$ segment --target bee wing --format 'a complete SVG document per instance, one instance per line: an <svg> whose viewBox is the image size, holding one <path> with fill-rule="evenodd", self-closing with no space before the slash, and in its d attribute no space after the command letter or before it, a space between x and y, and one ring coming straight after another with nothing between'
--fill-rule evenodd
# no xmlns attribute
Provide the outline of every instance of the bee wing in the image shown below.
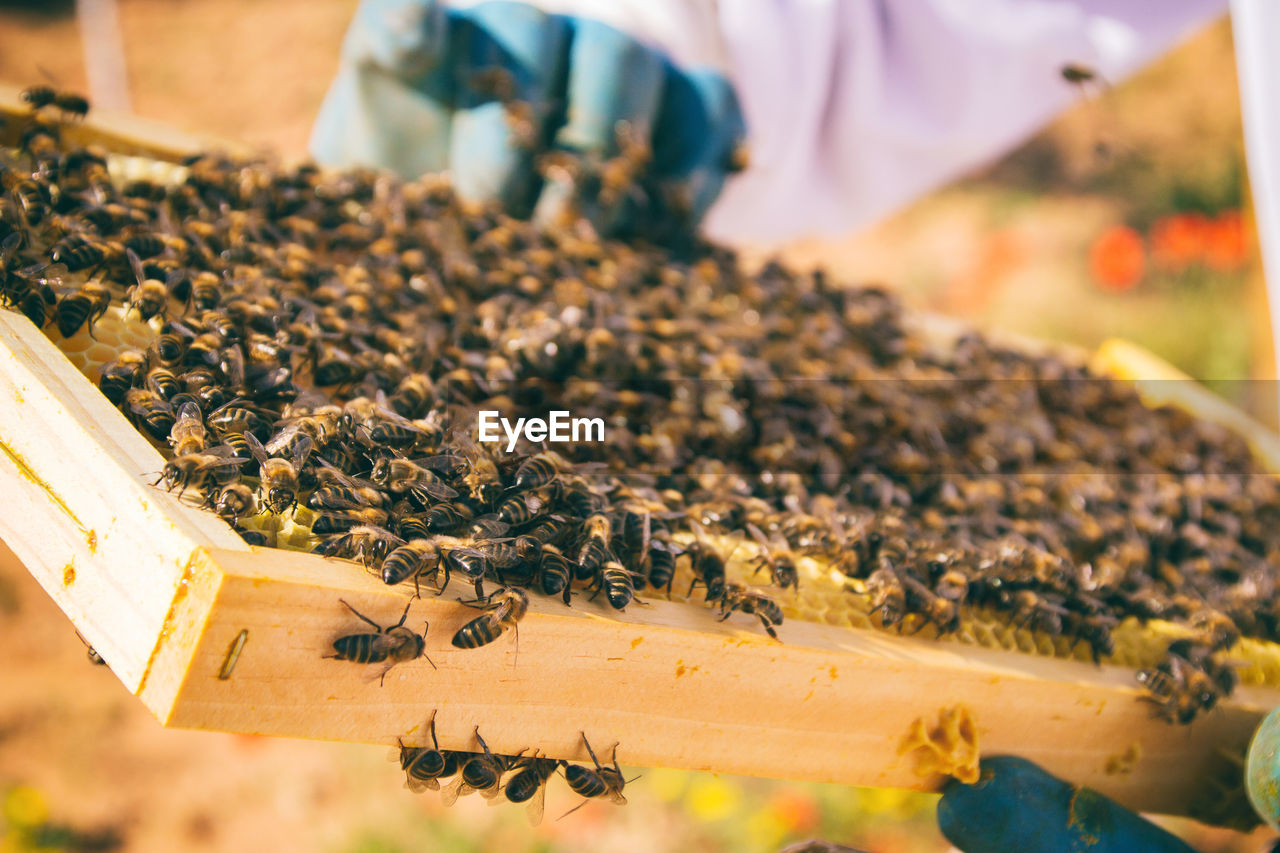
<svg viewBox="0 0 1280 853"><path fill-rule="evenodd" d="M501 792L502 784L496 784L488 788L479 789L479 792L484 799L487 800L490 806L497 805L506 801L497 797Z"/></svg>
<svg viewBox="0 0 1280 853"><path fill-rule="evenodd" d="M168 273L164 282L166 290L171 294L186 277L186 270L180 267L172 270Z"/></svg>
<svg viewBox="0 0 1280 853"><path fill-rule="evenodd" d="M244 385L245 373L244 355L239 346L234 345L222 350L220 368L227 377L233 387L239 388Z"/></svg>
<svg viewBox="0 0 1280 853"><path fill-rule="evenodd" d="M144 416L150 412L157 411L172 411L172 406L167 402L157 397L153 398L149 406L141 402L140 399L135 397L130 403L130 409L135 415Z"/></svg>
<svg viewBox="0 0 1280 853"><path fill-rule="evenodd" d="M139 285L141 285L146 279L141 261L138 256L132 249L126 248L125 251L126 256Z"/></svg>
<svg viewBox="0 0 1280 853"><path fill-rule="evenodd" d="M472 523L473 529L478 535L482 535L486 538L492 538L501 536L509 530L510 526L493 515L488 515L477 519Z"/></svg>
<svg viewBox="0 0 1280 853"><path fill-rule="evenodd" d="M256 436L251 432L246 431L243 436L246 443L249 447L251 452L259 465L265 465L269 459L269 455Z"/></svg>
<svg viewBox="0 0 1280 853"><path fill-rule="evenodd" d="M288 447L295 437L299 434L300 430L296 424L289 424L269 438L264 448L265 452L270 455L274 455Z"/></svg>
<svg viewBox="0 0 1280 853"><path fill-rule="evenodd" d="M440 501L447 501L457 497L459 493L454 489L443 482L438 480L433 480L422 483L419 487L423 491Z"/></svg>
<svg viewBox="0 0 1280 853"><path fill-rule="evenodd" d="M0 261L7 260L7 258L14 254L23 241L22 233L18 231L14 231L0 243Z"/></svg>
<svg viewBox="0 0 1280 853"><path fill-rule="evenodd" d="M545 780L539 784L538 788L526 807L526 813L531 826L538 826L542 821L544 813L546 782Z"/></svg>
<svg viewBox="0 0 1280 853"><path fill-rule="evenodd" d="M453 470L464 466L468 463L464 457L446 454L443 454L435 456L412 460L414 463L423 467L435 470Z"/></svg>
<svg viewBox="0 0 1280 853"><path fill-rule="evenodd" d="M441 800L444 806L450 807L457 801L458 797L466 793L470 793L472 789L464 783L462 777L460 776L441 790Z"/></svg>
<svg viewBox="0 0 1280 853"><path fill-rule="evenodd" d="M292 463L296 469L301 470L314 449L314 443L310 436L302 435L293 443L292 452Z"/></svg>
<svg viewBox="0 0 1280 853"><path fill-rule="evenodd" d="M179 421L190 420L202 423L202 413L198 405L195 402L189 401L183 403L179 408L177 417Z"/></svg>
<svg viewBox="0 0 1280 853"><path fill-rule="evenodd" d="M418 779L414 777L406 775L406 782L405 787L414 793L421 793L427 790L440 790L440 784L438 780L434 778L424 779Z"/></svg>
<svg viewBox="0 0 1280 853"><path fill-rule="evenodd" d="M746 525L747 530L760 546L764 553L762 556L768 553L771 547L770 539L753 523L749 522Z"/></svg>

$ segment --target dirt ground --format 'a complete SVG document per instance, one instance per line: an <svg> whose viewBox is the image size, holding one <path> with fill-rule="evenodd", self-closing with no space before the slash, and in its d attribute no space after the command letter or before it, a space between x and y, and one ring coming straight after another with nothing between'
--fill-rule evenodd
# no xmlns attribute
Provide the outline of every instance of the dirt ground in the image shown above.
<svg viewBox="0 0 1280 853"><path fill-rule="evenodd" d="M807 787L763 787L651 772L624 810L592 805L562 822L550 819L573 801L548 801L548 821L532 834L519 816L464 800L447 814L433 797L410 797L380 748L163 730L107 669L88 664L83 646L55 605L0 545L0 787L0 851L33 848L26 827L71 828L53 848L153 850L189 849L389 851L407 849L599 850L732 849L737 825L759 817L753 802L777 803L792 835L824 826L802 816L806 807L834 810L838 797L855 804L840 840L878 850L945 850L930 819L931 802ZM789 246L783 254L794 261L825 264L842 277L893 282L917 305L977 318L983 322L1091 344L1112 333L1141 339L1180 363L1230 378L1269 374L1269 335L1257 328L1259 279L1231 296L1254 302L1225 304L1214 290L1192 294L1201 302L1173 303L1159 291L1117 296L1089 288L1081 255L1093 233L1122 217L1114 167L1095 156L1100 137L1120 152L1160 152L1154 166L1131 175L1197 173L1206 151L1239 152L1239 125L1228 29L1219 25L1144 74L1137 93L1125 87L1072 113L1012 158L858 236ZM356 0L120 0L121 22L133 108L141 115L192 130L296 155L303 153L309 128L336 65L339 45ZM50 80L68 88L85 88L85 75L71 2L31 2L0 5L0 80L21 85ZM1181 827L1205 850L1256 849L1257 843ZM1187 312L1208 316L1203 330L1186 331ZM772 824L754 823L763 838L782 839ZM1188 337L1204 349L1188 352ZM1200 145L1178 144L1193 134Z"/></svg>

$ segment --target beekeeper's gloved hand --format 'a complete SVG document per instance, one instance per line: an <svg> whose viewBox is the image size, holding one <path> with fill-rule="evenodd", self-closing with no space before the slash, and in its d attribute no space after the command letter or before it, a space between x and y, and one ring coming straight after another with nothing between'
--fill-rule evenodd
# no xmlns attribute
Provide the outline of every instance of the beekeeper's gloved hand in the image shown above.
<svg viewBox="0 0 1280 853"><path fill-rule="evenodd" d="M645 167L665 198L696 222L717 195L744 134L743 122L735 94L724 75L709 65L682 67L621 30L584 16L545 13L532 2L441 3L435 0L363 0L346 35L339 69L313 129L310 148L319 163L335 165L361 164L389 168L407 178L448 169L461 196L476 199L498 199L518 214L555 215L567 185L542 179L566 174L545 168L547 151L582 152L602 160L619 155L624 143L633 143L632 154L651 143L652 158ZM599 227L612 231L632 196L606 193L595 210L585 210ZM554 4L592 8L590 2Z"/></svg>
<svg viewBox="0 0 1280 853"><path fill-rule="evenodd" d="M944 791L938 806L938 824L944 836L964 853L1071 853L1085 849L1093 853L1195 853L1189 846L1166 831L1090 789L1077 789L1021 757L998 756L981 760L981 778L971 786L953 780Z"/></svg>

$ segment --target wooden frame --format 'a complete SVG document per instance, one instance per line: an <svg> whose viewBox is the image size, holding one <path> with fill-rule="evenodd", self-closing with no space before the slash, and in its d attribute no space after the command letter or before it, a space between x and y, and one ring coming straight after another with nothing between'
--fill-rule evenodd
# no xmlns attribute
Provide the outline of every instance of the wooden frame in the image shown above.
<svg viewBox="0 0 1280 853"><path fill-rule="evenodd" d="M1224 706L1187 729L1153 719L1127 669L804 623L786 622L783 643L772 642L745 616L720 624L709 610L658 599L616 615L602 603L535 600L516 644L512 635L479 650L455 650L447 640L475 612L448 599L428 598L412 606L409 625L429 624L426 659L399 665L380 687L364 666L322 658L336 637L364 629L339 603L340 597L381 623L394 622L406 605L405 590L387 587L348 562L245 545L222 521L151 485L163 458L28 319L0 311L0 501L0 536L122 679L165 726L385 744L418 731L434 710L442 746L468 750L476 725L494 750L511 753L534 746L553 756L584 759L579 730L599 745L620 741L623 763L876 786L929 788L939 780L920 778L897 748L916 717L932 721L943 707L962 704L973 713L983 753L1016 753L1140 809L1185 813L1222 761L1220 752L1242 749L1263 712L1280 702L1280 690L1242 689ZM1141 757L1126 774L1108 773L1108 764L1138 743ZM239 643L238 658L224 679L229 651Z"/></svg>
<svg viewBox="0 0 1280 853"><path fill-rule="evenodd" d="M983 754L1015 753L1139 809L1186 814L1224 761L1221 754L1242 750L1261 716L1280 701L1280 690L1245 689L1188 729L1154 720L1129 670L810 623L786 622L782 643L771 642L747 616L720 623L709 610L657 599L617 615L602 603L535 600L520 630L518 656L513 635L478 650L454 650L447 638L475 613L448 599L428 598L412 606L409 625L429 624L426 659L395 667L381 687L363 666L322 658L337 636L366 629L339 604L340 597L381 623L394 622L405 607L405 590L387 587L349 564L300 553L250 548L220 520L153 486L163 458L40 331L19 314L0 310L0 536L128 687L167 726L384 744L406 735L412 743L433 710L442 747L472 750L475 726L497 752L536 748L552 756L584 761L580 730L599 747L619 741L622 763L861 785L930 789L940 780L919 777L897 748L917 717L931 722L944 707L962 704L973 714ZM117 119L96 120L74 132L124 151L175 160L209 141ZM0 91L0 113L24 112L13 89ZM1140 753L1131 770L1116 772L1116 759Z"/></svg>

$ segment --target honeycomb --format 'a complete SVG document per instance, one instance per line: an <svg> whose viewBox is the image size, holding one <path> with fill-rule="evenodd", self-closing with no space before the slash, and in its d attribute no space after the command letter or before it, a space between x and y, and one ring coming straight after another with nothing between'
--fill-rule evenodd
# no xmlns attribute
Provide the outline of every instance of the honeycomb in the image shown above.
<svg viewBox="0 0 1280 853"><path fill-rule="evenodd" d="M797 555L800 582L798 592L775 596L787 620L821 623L838 627L881 630L862 581L849 578L819 558ZM932 624L919 624L913 614L900 629L905 634L967 645L1092 662L1089 646L1065 636L1053 636L1013 625L993 611L970 609L963 615L959 631L941 636ZM146 324L114 305L95 326L93 338L85 328L70 339L62 339L52 326L45 331L83 374L96 383L99 369L126 348L145 349L157 333L159 318ZM1186 627L1158 619L1144 624L1131 617L1113 629L1114 652L1102 661L1135 670L1157 666L1171 640L1191 635ZM265 534L277 547L311 552L319 540L309 531L316 514L301 505L288 517L265 512L242 520L243 527ZM1257 686L1280 686L1280 644L1245 637L1228 652L1242 684ZM729 555L726 570L728 580L751 584L762 579L757 570L761 549L753 541L731 541L710 533L711 543ZM679 560L672 587L671 600L701 603L697 593L687 594L694 578L688 560ZM757 624L754 617L734 613L730 622L749 629ZM692 535L679 533L673 537L679 546L692 543Z"/></svg>

